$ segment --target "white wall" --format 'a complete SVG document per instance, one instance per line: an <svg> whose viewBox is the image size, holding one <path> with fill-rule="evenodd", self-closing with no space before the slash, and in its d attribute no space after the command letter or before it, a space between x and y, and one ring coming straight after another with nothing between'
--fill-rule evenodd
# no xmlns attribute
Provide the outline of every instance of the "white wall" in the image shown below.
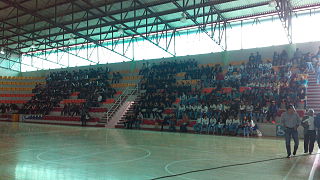
<svg viewBox="0 0 320 180"><path fill-rule="evenodd" d="M276 51L280 53L284 48L288 53L291 58L296 48L299 48L302 52L307 53L307 52L316 53L318 50L319 45L320 47L320 42L310 42L308 43L304 43L288 45L274 46L259 48L239 50L223 52L206 54L187 56L172 58L168 58L148 60L149 63L156 63L162 60L168 61L177 60L182 60L193 59L197 60L200 64L204 64L220 62L226 64L233 61L237 61L248 60L250 53L256 53L258 50L261 55L263 59L272 59L273 53ZM104 67L108 66L112 71L126 70L130 70L138 68L139 69L146 60L139 60L141 61L128 62L108 64L89 66L67 68L70 71L80 69L86 69L92 67L92 68L99 67ZM45 70L29 72L22 72L22 76L44 76L50 72L55 71L67 70L65 68L63 69Z"/></svg>

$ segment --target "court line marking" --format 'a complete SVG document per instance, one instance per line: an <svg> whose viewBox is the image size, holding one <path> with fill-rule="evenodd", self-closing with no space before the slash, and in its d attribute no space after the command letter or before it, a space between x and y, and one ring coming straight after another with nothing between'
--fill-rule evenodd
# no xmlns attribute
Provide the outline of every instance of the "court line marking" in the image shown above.
<svg viewBox="0 0 320 180"><path fill-rule="evenodd" d="M170 174L172 175L176 174L174 173L173 172L169 170L169 166L172 166L174 164L183 162L192 161L215 161L218 159L190 159L186 160L182 160L174 161L170 163L165 166L165 171ZM245 175L248 173L244 172L233 172L224 170L220 170L220 172L225 172L231 174L239 175L240 174ZM197 179L187 178L189 177L184 177L184 175L180 175L182 176L179 176L179 178L190 180L195 180ZM264 176L269 176L271 178L273 176L278 176L276 175L266 175ZM224 161L227 159L219 159L225 162L230 162L228 161Z"/></svg>
<svg viewBox="0 0 320 180"><path fill-rule="evenodd" d="M277 158L273 158L261 160L259 160L248 162L241 163L235 164L225 165L216 167L208 168L201 169L188 171L171 175L169 175L153 178L152 180L162 179L166 178L182 176L186 174L189 174L199 172L210 171L218 169L221 169L229 167L243 166L244 165L255 164L263 162L268 162L278 160L284 160L288 158L284 157L280 158L279 157ZM301 154L294 157L297 158L303 156L307 156L306 154ZM319 153L314 153L316 154L310 154L312 155L316 155ZM307 155L309 156L311 155Z"/></svg>
<svg viewBox="0 0 320 180"><path fill-rule="evenodd" d="M14 136L18 136L22 135L20 136L27 135L31 135L46 134L56 133L71 132L77 132L81 130L73 130L71 131L49 131L43 132L29 133L19 133L11 135L9 134L5 134L5 136L10 136L8 137Z"/></svg>
<svg viewBox="0 0 320 180"><path fill-rule="evenodd" d="M319 154L317 154L315 159L311 170L309 175L308 180L313 180L314 179L314 175L316 170L317 163L318 165L319 157L320 149L318 149L317 153Z"/></svg>
<svg viewBox="0 0 320 180"><path fill-rule="evenodd" d="M152 155L151 151L145 148L130 146L126 146L128 147L114 149L112 150L104 151L97 153L86 154L86 155L75 157L77 158L68 158L60 159L56 161L50 161L42 159L40 156L45 153L50 151L47 151L40 153L37 155L37 159L42 162L48 163L59 164L65 164L63 163L58 162L60 161L76 159L79 159L85 157L89 157L93 155L101 154L107 152L115 151L119 149L130 149L130 148L134 149L138 149L142 150L147 153L146 155L136 158L128 160L118 161L107 163L109 162L101 163L81 163L81 165L97 165L101 164L106 165L116 164L123 163L131 162L139 160L142 160L147 158Z"/></svg>
<svg viewBox="0 0 320 180"><path fill-rule="evenodd" d="M295 161L293 165L291 167L286 175L283 179L283 180L287 180L289 176L297 165L297 164L301 157L297 157L299 158L295 159Z"/></svg>
<svg viewBox="0 0 320 180"><path fill-rule="evenodd" d="M1 156L9 154L15 154L16 153L30 151L34 149L27 149L25 150L13 151L5 153L0 153L0 157Z"/></svg>
<svg viewBox="0 0 320 180"><path fill-rule="evenodd" d="M177 163L189 161L199 160L200 161L202 160L213 161L213 159L190 159L186 160L174 161L170 163L168 163L165 167L165 171L168 173L172 175L176 173L173 173L173 172L169 170L169 166L170 166ZM180 178L189 180L193 180L195 179L185 177L183 176L178 177Z"/></svg>

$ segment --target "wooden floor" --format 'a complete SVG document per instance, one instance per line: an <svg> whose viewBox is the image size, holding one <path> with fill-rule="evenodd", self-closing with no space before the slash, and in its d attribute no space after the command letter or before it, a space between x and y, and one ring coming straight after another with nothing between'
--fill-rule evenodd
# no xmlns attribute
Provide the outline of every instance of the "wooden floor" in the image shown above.
<svg viewBox="0 0 320 180"><path fill-rule="evenodd" d="M0 122L0 180L102 180L106 179L115 180L139 180L150 179L192 171L218 167L218 169L189 173L179 176L168 177L162 179L185 179L189 180L196 179L202 180L223 179L249 180L254 179L265 180L281 180L285 179L292 180L312 179L320 180L320 163L318 155L298 156L290 159L282 158L286 155L283 139L233 137L174 133L100 128L88 128L30 124ZM226 166L258 161L270 160L256 163L233 166ZM302 154L303 144L301 140L298 155ZM317 147L315 153L319 151Z"/></svg>

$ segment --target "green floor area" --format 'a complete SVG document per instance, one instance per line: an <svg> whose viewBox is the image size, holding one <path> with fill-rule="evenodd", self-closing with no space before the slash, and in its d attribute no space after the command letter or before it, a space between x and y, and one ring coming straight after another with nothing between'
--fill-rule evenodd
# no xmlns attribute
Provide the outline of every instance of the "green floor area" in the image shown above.
<svg viewBox="0 0 320 180"><path fill-rule="evenodd" d="M233 137L206 135L173 133L118 129L70 127L62 126L0 122L0 179L21 180L118 180L144 180L184 173L184 175L168 177L161 179L186 179L190 180L235 179L239 180L264 179L276 180L285 179L291 180L296 179L320 179L320 163L318 155L298 156L290 159L282 158L286 156L283 139ZM303 150L303 143L301 140L298 154L301 155ZM242 163L254 162L248 165ZM268 160L259 162L261 160Z"/></svg>

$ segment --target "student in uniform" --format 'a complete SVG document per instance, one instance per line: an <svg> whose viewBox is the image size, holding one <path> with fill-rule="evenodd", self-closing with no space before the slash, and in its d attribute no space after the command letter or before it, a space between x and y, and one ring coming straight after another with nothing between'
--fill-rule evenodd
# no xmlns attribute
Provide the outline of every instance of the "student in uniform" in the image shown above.
<svg viewBox="0 0 320 180"><path fill-rule="evenodd" d="M209 119L209 133L212 131L214 135L215 133L217 121L215 117L213 115L211 119Z"/></svg>
<svg viewBox="0 0 320 180"><path fill-rule="evenodd" d="M198 133L201 131L202 124L202 120L203 120L200 116L197 120L197 122L194 126L194 130L197 134Z"/></svg>

